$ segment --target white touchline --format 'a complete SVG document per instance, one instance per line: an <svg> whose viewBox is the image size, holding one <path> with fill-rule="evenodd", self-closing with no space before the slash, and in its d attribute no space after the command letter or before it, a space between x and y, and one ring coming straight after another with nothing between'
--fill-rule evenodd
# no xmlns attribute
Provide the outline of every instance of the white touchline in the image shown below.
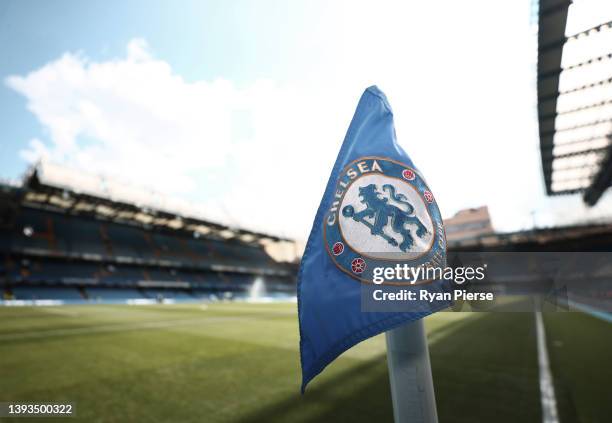
<svg viewBox="0 0 612 423"><path fill-rule="evenodd" d="M539 369L539 380L541 397L542 419L543 423L559 423L556 399L554 389L553 380L550 368L549 359L546 343L546 336L541 311L536 311L536 324L537 342Z"/></svg>

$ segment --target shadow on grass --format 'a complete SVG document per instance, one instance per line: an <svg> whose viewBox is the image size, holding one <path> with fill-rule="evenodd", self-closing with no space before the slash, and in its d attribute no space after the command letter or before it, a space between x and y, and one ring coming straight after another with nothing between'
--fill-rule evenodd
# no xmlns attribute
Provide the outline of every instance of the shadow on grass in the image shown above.
<svg viewBox="0 0 612 423"><path fill-rule="evenodd" d="M533 313L498 312L496 313L476 313L474 318L469 319L468 323L450 332L436 343L430 346L432 365L439 417L441 422L541 422L540 400L535 329Z"/></svg>
<svg viewBox="0 0 612 423"><path fill-rule="evenodd" d="M299 421L306 422L335 421L368 422L392 421L393 417L386 358L383 354L373 359L353 365L343 371L337 372L334 377L321 377L310 386L303 397L297 392L273 404L266 405L253 413L237 420L242 423ZM430 344L433 366L440 360L446 360L445 356L440 357L437 351L447 351L445 344L455 343L457 338L474 338L482 335L483 325L488 328L487 317L496 320L492 315L481 313L450 323L429 333L429 338L436 340ZM464 404L467 410L480 407L478 398L464 391L471 388L469 377L460 376L464 384L462 392L454 392L455 385L444 384L444 389L450 389L450 392L440 393L442 398L464 395L471 399L470 404ZM440 412L440 421L454 421L455 411L439 405ZM477 342L471 344L470 348L463 351L464 355L470 355L480 347ZM464 411L465 422L475 414ZM440 379L445 379L445 374L438 374ZM335 363L328 370L335 371ZM511 416L506 421L516 421ZM442 373L442 368L433 374ZM504 357L494 357L499 361ZM481 385L479 389L488 389ZM345 357L344 364L349 360Z"/></svg>
<svg viewBox="0 0 612 423"><path fill-rule="evenodd" d="M389 401L390 395L387 378L386 359L382 355L373 360L358 364L330 379L322 383L314 384L303 397L297 392L274 404L269 405L246 417L238 420L243 423L305 421L387 421L392 419L391 405Z"/></svg>
<svg viewBox="0 0 612 423"><path fill-rule="evenodd" d="M602 422L609 421L612 414L612 407L610 381L612 377L612 368L609 364L612 353L612 324L580 312L571 312L567 313L543 313L547 336L548 349L560 420L565 423L574 422Z"/></svg>

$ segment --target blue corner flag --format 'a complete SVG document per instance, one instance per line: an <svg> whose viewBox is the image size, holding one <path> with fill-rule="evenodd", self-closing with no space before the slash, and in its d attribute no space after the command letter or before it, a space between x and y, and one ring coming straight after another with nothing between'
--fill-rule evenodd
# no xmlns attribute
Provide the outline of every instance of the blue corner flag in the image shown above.
<svg viewBox="0 0 612 423"><path fill-rule="evenodd" d="M446 262L446 242L441 216L434 197L409 157L397 143L392 110L383 92L373 85L363 93L340 150L314 221L302 260L298 276L298 300L303 393L307 384L340 354L363 340L408 322L420 319L450 304L442 301L426 305L418 303L408 311L371 311L363 309L363 288L381 288L375 280L377 268L408 265L415 268L420 267L444 266ZM437 280L428 280L428 290L441 290ZM416 285L394 283L390 284L414 289Z"/></svg>

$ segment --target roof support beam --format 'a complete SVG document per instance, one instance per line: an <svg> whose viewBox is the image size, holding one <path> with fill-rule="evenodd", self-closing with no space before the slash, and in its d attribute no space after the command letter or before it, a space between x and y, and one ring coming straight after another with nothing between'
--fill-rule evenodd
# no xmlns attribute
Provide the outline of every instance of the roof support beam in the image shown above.
<svg viewBox="0 0 612 423"><path fill-rule="evenodd" d="M612 147L608 147L605 158L604 158L597 174L595 175L591 184L586 190L584 194L584 200L587 205L594 206L600 198L605 190L612 185Z"/></svg>

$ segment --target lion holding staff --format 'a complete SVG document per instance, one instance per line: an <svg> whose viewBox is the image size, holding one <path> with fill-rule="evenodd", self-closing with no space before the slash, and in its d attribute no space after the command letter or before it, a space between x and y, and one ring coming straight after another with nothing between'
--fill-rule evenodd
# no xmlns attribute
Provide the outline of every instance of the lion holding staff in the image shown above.
<svg viewBox="0 0 612 423"><path fill-rule="evenodd" d="M361 202L367 207L359 212L355 212L354 207L350 205L344 207L341 213L345 216L362 223L369 227L373 235L381 236L390 244L394 246L398 246L398 241L394 238L384 233L384 229L391 219L391 229L396 233L402 236L402 241L399 245L400 249L405 252L409 251L414 244L414 239L409 228L405 228L408 223L416 226L416 235L421 239L429 232L425 226L415 214L415 209L407 200L406 196L400 193L396 193L395 187L389 183L382 186L383 190L389 193L390 198L402 206L406 206L405 210L393 204L389 204L389 199L382 197L375 184L370 184L364 187L359 187L359 195ZM373 225L364 218L374 218Z"/></svg>

